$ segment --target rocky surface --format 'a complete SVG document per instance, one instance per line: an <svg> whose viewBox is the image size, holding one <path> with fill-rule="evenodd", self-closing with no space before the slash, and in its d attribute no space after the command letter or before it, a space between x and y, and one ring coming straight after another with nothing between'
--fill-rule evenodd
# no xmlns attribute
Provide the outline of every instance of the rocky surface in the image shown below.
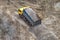
<svg viewBox="0 0 60 40"><path fill-rule="evenodd" d="M34 1L30 0L0 0L0 40L60 40L60 0L52 0L54 1L50 0L32 0ZM32 6L30 7L34 9L35 12L36 10L36 12L42 19L42 23L41 24L34 27L31 27L26 24L20 17L17 12L18 8L22 7L23 6ZM42 16L41 17L41 15L42 15Z"/></svg>

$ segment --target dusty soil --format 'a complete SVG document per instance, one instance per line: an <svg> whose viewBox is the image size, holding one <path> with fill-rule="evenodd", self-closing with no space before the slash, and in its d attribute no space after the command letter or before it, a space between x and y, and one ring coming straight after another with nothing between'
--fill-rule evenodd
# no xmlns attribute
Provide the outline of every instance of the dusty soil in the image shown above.
<svg viewBox="0 0 60 40"><path fill-rule="evenodd" d="M60 40L60 0L52 0L54 1L50 0L0 0L0 40ZM36 12L42 19L42 23L41 24L34 27L31 27L26 24L20 17L17 12L18 8L22 7L23 6L31 6L31 7L35 12L36 10Z"/></svg>

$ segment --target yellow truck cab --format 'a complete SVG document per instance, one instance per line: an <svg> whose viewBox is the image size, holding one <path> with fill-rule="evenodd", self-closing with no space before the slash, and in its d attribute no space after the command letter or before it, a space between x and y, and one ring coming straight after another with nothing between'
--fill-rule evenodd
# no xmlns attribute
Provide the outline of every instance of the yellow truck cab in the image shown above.
<svg viewBox="0 0 60 40"><path fill-rule="evenodd" d="M23 7L18 9L18 14L21 15L23 14L23 10L26 10L24 9L29 8L29 6L27 7Z"/></svg>
<svg viewBox="0 0 60 40"><path fill-rule="evenodd" d="M41 18L40 20L39 16L37 16L36 12L35 12L29 7L21 7L23 8L19 8L18 11L19 16L30 26L35 26L39 24L41 24Z"/></svg>

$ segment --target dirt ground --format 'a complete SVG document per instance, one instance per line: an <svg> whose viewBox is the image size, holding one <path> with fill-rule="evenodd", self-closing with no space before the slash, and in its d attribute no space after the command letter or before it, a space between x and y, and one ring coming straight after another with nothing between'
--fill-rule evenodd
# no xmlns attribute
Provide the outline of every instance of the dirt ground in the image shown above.
<svg viewBox="0 0 60 40"><path fill-rule="evenodd" d="M60 40L60 0L0 0L0 40ZM31 27L24 22L20 17L17 12L18 8L23 7L24 6L31 6L31 7L42 19L42 23L41 24L34 27Z"/></svg>

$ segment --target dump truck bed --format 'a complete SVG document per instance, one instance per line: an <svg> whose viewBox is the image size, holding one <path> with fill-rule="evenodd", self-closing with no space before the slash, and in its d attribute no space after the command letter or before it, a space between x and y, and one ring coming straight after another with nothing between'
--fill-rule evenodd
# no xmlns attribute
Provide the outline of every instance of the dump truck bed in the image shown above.
<svg viewBox="0 0 60 40"><path fill-rule="evenodd" d="M28 16L29 15L32 21L33 20L34 22L40 19L37 17L35 12L30 8L26 8L25 10L25 14L26 12Z"/></svg>
<svg viewBox="0 0 60 40"><path fill-rule="evenodd" d="M24 13L23 14L25 17L29 22L32 26L42 23L41 22L40 18L36 15L36 14L31 8L27 8L23 11Z"/></svg>

